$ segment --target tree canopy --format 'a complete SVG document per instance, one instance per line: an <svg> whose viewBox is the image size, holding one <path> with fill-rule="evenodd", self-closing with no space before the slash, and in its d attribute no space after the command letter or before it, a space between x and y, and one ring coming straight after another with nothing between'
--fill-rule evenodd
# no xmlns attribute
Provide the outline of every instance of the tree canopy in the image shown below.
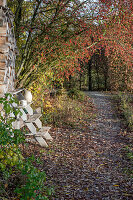
<svg viewBox="0 0 133 200"><path fill-rule="evenodd" d="M132 33L131 20L132 0L111 0L106 1L102 0L97 1L83 0L85 1L73 0L34 0L30 1L20 0L14 0L12 1L8 1L8 5L12 10L15 16L15 33L20 54L17 59L16 64L17 86L22 87L33 83L38 79L42 79L46 81L57 82L63 82L65 77L69 79L70 76L82 71L79 59L86 63L88 62L96 51L100 54L104 48L105 55L108 59L108 63L110 78L110 82L114 88L119 89L119 82L124 82L127 89L131 89L133 86L131 85L133 72L132 67Z"/></svg>

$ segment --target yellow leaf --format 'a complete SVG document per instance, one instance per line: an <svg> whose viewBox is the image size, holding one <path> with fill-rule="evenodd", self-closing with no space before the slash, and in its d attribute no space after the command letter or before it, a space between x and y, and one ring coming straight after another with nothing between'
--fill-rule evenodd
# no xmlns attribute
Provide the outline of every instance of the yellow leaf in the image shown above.
<svg viewBox="0 0 133 200"><path fill-rule="evenodd" d="M5 184L4 187L7 188L8 186L8 184Z"/></svg>

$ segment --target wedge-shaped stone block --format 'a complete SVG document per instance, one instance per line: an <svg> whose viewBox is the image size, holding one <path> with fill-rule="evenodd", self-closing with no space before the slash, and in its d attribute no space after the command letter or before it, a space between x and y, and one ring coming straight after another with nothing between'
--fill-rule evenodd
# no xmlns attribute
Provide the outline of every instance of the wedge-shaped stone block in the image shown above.
<svg viewBox="0 0 133 200"><path fill-rule="evenodd" d="M0 81L4 81L5 74L5 70L0 70Z"/></svg>
<svg viewBox="0 0 133 200"><path fill-rule="evenodd" d="M3 25L3 19L0 19L0 27L4 26Z"/></svg>
<svg viewBox="0 0 133 200"><path fill-rule="evenodd" d="M4 63L0 62L0 70L4 70L6 68L6 64L3 62Z"/></svg>
<svg viewBox="0 0 133 200"><path fill-rule="evenodd" d="M6 59L6 55L2 53L0 53L0 61L4 61Z"/></svg>
<svg viewBox="0 0 133 200"><path fill-rule="evenodd" d="M2 94L7 93L8 89L8 86L4 84L0 84L0 94Z"/></svg>
<svg viewBox="0 0 133 200"><path fill-rule="evenodd" d="M0 8L0 18L4 17L3 16L3 10L4 9ZM0 4L1 6L1 2ZM0 0L0 1L1 1L2 0Z"/></svg>
<svg viewBox="0 0 133 200"><path fill-rule="evenodd" d="M6 41L6 37L2 37L1 35L0 40L0 46L3 45L5 45Z"/></svg>
<svg viewBox="0 0 133 200"><path fill-rule="evenodd" d="M4 26L0 27L0 34L1 36L6 34L7 32L7 28L4 24Z"/></svg>
<svg viewBox="0 0 133 200"><path fill-rule="evenodd" d="M8 45L4 45L0 46L0 53L1 53L5 54L9 52L9 48Z"/></svg>

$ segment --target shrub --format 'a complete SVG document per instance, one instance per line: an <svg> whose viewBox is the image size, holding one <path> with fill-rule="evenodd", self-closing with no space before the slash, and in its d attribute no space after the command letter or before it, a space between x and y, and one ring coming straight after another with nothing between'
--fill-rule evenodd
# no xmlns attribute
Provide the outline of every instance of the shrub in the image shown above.
<svg viewBox="0 0 133 200"><path fill-rule="evenodd" d="M22 156L22 154L21 150L19 146L20 144L24 143L24 135L21 131L17 129L13 129L12 124L12 123L20 112L19 109L14 109L11 105L13 102L17 103L17 101L9 94L7 94L4 98L0 98L0 103L2 104L3 110L3 114L4 115L0 114L0 176L0 194L5 197L9 193L15 197L17 193L18 198L21 200L33 199L37 200L41 199L48 200L48 197L52 194L53 190L53 188L49 188L45 187L46 176L44 171L43 170L42 172L31 163L39 161L37 162L41 165L40 160L35 160L34 156L31 157L26 159ZM10 190L10 184L11 186L15 189L7 192L8 188ZM10 117L10 113L14 113L14 117ZM17 183L16 181L17 178Z"/></svg>
<svg viewBox="0 0 133 200"><path fill-rule="evenodd" d="M43 120L45 123L52 124L55 126L64 126L77 127L80 125L80 121L82 121L82 119L86 117L89 121L92 116L92 114L90 110L90 115L87 113L85 112L88 112L85 107L86 104L87 106L88 100L84 100L85 104L76 99L69 98L66 92L64 92L60 95L57 95L56 98L52 99L50 99L50 98L45 101L44 100L43 109ZM88 104L88 109L93 109L89 107L89 105Z"/></svg>
<svg viewBox="0 0 133 200"><path fill-rule="evenodd" d="M127 173L132 179L133 177L133 167L132 169L133 163L133 146L132 145L124 147L125 157L127 160L128 158L128 166L129 167L125 168L125 173Z"/></svg>
<svg viewBox="0 0 133 200"><path fill-rule="evenodd" d="M84 93L80 91L75 88L73 88L69 90L67 94L68 94L69 97L73 99L77 99L81 101L83 101L85 97Z"/></svg>
<svg viewBox="0 0 133 200"><path fill-rule="evenodd" d="M120 106L122 111L127 123L128 127L132 130L133 130L133 108L131 104L131 100L129 96L128 95L123 93L119 93L120 102Z"/></svg>
<svg viewBox="0 0 133 200"><path fill-rule="evenodd" d="M17 165L21 163L24 158L23 157L18 147L14 144L15 145L9 145L3 146L2 144L2 148L0 150L0 167L3 171L4 169L5 171L6 167L12 167Z"/></svg>
<svg viewBox="0 0 133 200"><path fill-rule="evenodd" d="M21 198L19 199L22 200L32 199L34 198L36 200L48 200L48 196L52 196L51 195L53 192L53 188L47 188L44 184L46 181L46 175L44 171L41 171L35 167L34 167L32 163L33 161L38 163L40 165L41 163L39 159L37 161L33 155L31 158L26 159L23 166L21 166L20 164L19 169L21 172L22 179L25 179L22 184L22 185L16 188L15 191Z"/></svg>

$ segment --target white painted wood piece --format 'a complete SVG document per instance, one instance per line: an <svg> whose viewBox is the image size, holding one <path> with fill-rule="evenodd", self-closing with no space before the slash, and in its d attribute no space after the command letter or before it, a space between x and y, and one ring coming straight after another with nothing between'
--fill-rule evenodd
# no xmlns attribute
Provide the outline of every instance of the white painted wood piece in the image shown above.
<svg viewBox="0 0 133 200"><path fill-rule="evenodd" d="M13 128L16 129L20 129L20 122L21 121L17 120L16 121L12 123Z"/></svg>
<svg viewBox="0 0 133 200"><path fill-rule="evenodd" d="M24 123L22 119L20 117L19 119L20 125L20 130L24 125Z"/></svg>
<svg viewBox="0 0 133 200"><path fill-rule="evenodd" d="M38 126L37 127L41 129L42 127L42 123L39 118L37 118L34 123Z"/></svg>
<svg viewBox="0 0 133 200"><path fill-rule="evenodd" d="M31 116L29 116L28 120L24 121L27 123L35 122L37 118L40 118L41 116L41 114L35 114Z"/></svg>
<svg viewBox="0 0 133 200"><path fill-rule="evenodd" d="M50 130L51 128L52 127L48 127L45 126L43 127L42 128L40 131L44 132L43 131L45 132Z"/></svg>
<svg viewBox="0 0 133 200"><path fill-rule="evenodd" d="M53 141L53 139L50 134L46 131L47 132L37 132L37 136L41 136L45 138L46 140Z"/></svg>
<svg viewBox="0 0 133 200"><path fill-rule="evenodd" d="M36 140L33 138L26 138L26 140L25 138L26 142L32 143L36 143Z"/></svg>
<svg viewBox="0 0 133 200"><path fill-rule="evenodd" d="M18 106L17 103L13 102L12 105L13 107L17 107Z"/></svg>
<svg viewBox="0 0 133 200"><path fill-rule="evenodd" d="M53 139L49 133L47 132L49 131L51 127L42 127L37 133L37 135L39 135L43 137L47 140L53 141Z"/></svg>
<svg viewBox="0 0 133 200"><path fill-rule="evenodd" d="M34 123L25 123L25 124L33 135L37 134L36 133L36 129L34 125L32 124Z"/></svg>
<svg viewBox="0 0 133 200"><path fill-rule="evenodd" d="M23 89L19 89L9 92L13 95L14 95L23 91L25 89L21 88Z"/></svg>
<svg viewBox="0 0 133 200"><path fill-rule="evenodd" d="M24 99L25 98L26 99L28 103L32 102L32 96L31 91L25 89Z"/></svg>
<svg viewBox="0 0 133 200"><path fill-rule="evenodd" d="M23 109L21 108L20 110L22 114L21 117L23 120L24 121L28 120L27 119L27 116Z"/></svg>
<svg viewBox="0 0 133 200"><path fill-rule="evenodd" d="M15 117L14 113L10 113L9 116L9 117L14 118L15 118Z"/></svg>
<svg viewBox="0 0 133 200"><path fill-rule="evenodd" d="M44 139L40 136L36 136L35 138L40 145L40 146L44 147L48 147L48 145Z"/></svg>
<svg viewBox="0 0 133 200"><path fill-rule="evenodd" d="M25 133L25 136L33 136L36 135L30 132L29 133Z"/></svg>
<svg viewBox="0 0 133 200"><path fill-rule="evenodd" d="M29 115L33 115L33 110L30 105L27 105L25 108L25 109Z"/></svg>
<svg viewBox="0 0 133 200"><path fill-rule="evenodd" d="M41 114L41 107L40 107L36 108L36 110L34 112L34 114Z"/></svg>
<svg viewBox="0 0 133 200"><path fill-rule="evenodd" d="M4 83L6 79L9 78L8 73L8 68L6 67L4 71L5 72L4 79Z"/></svg>
<svg viewBox="0 0 133 200"><path fill-rule="evenodd" d="M19 100L17 101L24 100L24 96L20 93L22 92L20 92L16 94L16 98Z"/></svg>

